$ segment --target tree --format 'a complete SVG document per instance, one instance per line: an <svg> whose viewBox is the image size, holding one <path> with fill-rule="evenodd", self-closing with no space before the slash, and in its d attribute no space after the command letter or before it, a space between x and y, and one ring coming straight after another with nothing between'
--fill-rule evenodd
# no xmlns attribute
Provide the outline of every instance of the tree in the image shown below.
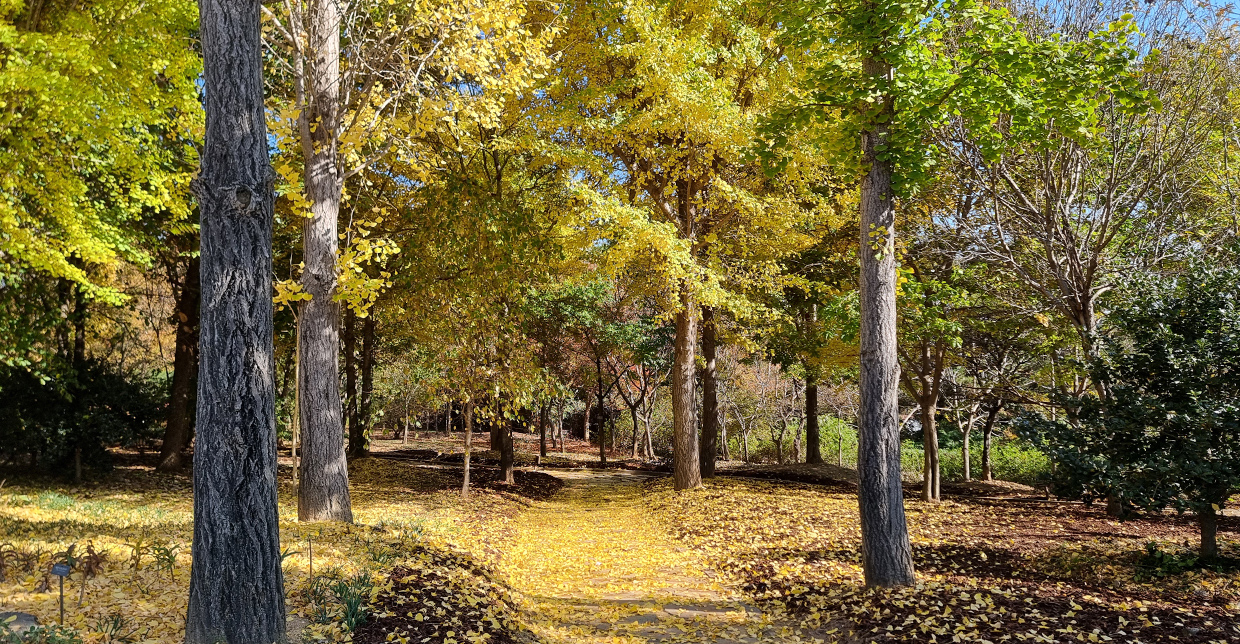
<svg viewBox="0 0 1240 644"><path fill-rule="evenodd" d="M272 285L273 174L269 161L263 97L260 3L256 0L203 0L200 4L200 29L204 62L204 105L207 121L200 173L195 185L200 210L202 311L198 412L199 425L194 472L194 531L186 638L187 644L284 642L286 622L277 508Z"/></svg>
<svg viewBox="0 0 1240 644"><path fill-rule="evenodd" d="M1220 509L1240 485L1240 269L1209 266L1199 259L1189 270L1175 277L1136 278L1124 292L1125 299L1111 309L1100 334L1098 355L1092 366L1092 376L1105 385L1109 397L1083 395L1061 400L1069 418L1055 420L1029 414L1021 418L1022 428L1057 464L1056 493L1088 501L1117 494L1126 502L1157 513L1168 506L1197 514L1201 536L1201 557L1208 560L1218 556L1217 519Z"/></svg>
<svg viewBox="0 0 1240 644"><path fill-rule="evenodd" d="M1189 236L1194 244L1212 244L1214 240L1200 233L1179 233L1200 228L1211 215L1205 167L1218 166L1212 147L1234 109L1225 97L1237 81L1237 68L1219 53L1233 47L1234 34L1213 24L1199 40L1185 32L1199 27L1171 6L1158 4L1142 9L1142 47L1161 51L1136 63L1138 87L1104 88L1096 100L1098 114L1083 124L1087 137L1047 120L1041 138L1032 138L1014 128L995 130L1009 140L998 155L990 153L990 142L977 143L978 132L965 132L957 123L944 130L948 149L986 197L984 216L973 223L975 240L971 250L1032 291L1075 330L1080 348L1087 357L1093 354L1099 316L1096 308L1100 298L1123 282L1128 273L1182 258ZM1086 42L1093 37L1076 21L1086 21L1111 7L1102 4L1079 7L1085 15L1069 15L1067 25L1037 24L1029 29L1058 29L1066 32L1065 39Z"/></svg>
<svg viewBox="0 0 1240 644"><path fill-rule="evenodd" d="M679 490L701 486L695 379L700 308L743 310L753 305L744 298L725 295L726 275L748 269L750 278L761 280L772 257L807 246L803 222L817 214L792 197L788 185L811 170L791 174L774 182L765 178L750 154L759 115L783 93L788 79L787 53L773 38L780 29L764 2L712 2L702 5L576 2L566 11L570 18L561 40L567 64L547 92L547 110L541 127L557 140L568 139L564 152L582 168L576 197L587 205L584 226L600 243L602 268L640 285L676 323L672 376L674 486ZM739 271L725 262L727 258L744 258ZM597 155L580 155L578 148L598 151Z"/></svg>
<svg viewBox="0 0 1240 644"><path fill-rule="evenodd" d="M1029 38L1005 11L965 0L923 3L862 0L807 0L788 9L789 40L795 47L815 53L807 58L807 79L771 132L768 146L777 149L812 121L837 120L843 135L840 162L856 168L860 179L860 331L859 490L864 575L869 586L906 585L913 582L913 568L902 502L900 463L896 312L895 197L912 197L929 176L935 156L928 142L934 127L957 115L962 128L986 143L982 149L993 156L1003 141L994 135L994 123L1004 118L1004 136L1046 141L1045 124L1072 132L1092 119L1100 85L1114 86L1131 103L1138 95L1129 69L1133 56L1126 44L1134 29L1128 22L1115 25L1081 43L1065 43L1055 38Z"/></svg>
<svg viewBox="0 0 1240 644"><path fill-rule="evenodd" d="M192 256L186 261L185 274L181 281L174 318L176 334L173 375L170 391L165 433L161 448L160 461L157 469L164 471L173 471L181 469L183 459L182 452L188 444L191 430L189 408L191 400L191 387L197 379L199 356L200 280L200 257Z"/></svg>

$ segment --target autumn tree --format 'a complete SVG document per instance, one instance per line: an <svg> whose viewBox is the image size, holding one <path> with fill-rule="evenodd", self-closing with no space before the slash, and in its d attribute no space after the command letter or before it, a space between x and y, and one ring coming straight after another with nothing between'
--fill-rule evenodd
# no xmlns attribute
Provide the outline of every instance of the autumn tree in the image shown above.
<svg viewBox="0 0 1240 644"><path fill-rule="evenodd" d="M259 2L246 0L204 0L200 5L200 30L204 62L204 106L207 118L201 170L195 185L201 216L202 341L198 405L199 428L194 466L194 533L186 635L187 644L274 642L285 640L285 609L277 508L272 305L272 221L274 196L265 120Z"/></svg>
<svg viewBox="0 0 1240 644"><path fill-rule="evenodd" d="M1028 37L1005 11L969 1L933 3L813 0L795 4L789 10L789 41L816 54L807 58L807 79L778 123L797 125L813 120L838 119L843 137L841 162L856 168L860 183L860 363L859 462L863 565L867 585L904 585L914 582L900 483L896 309L897 266L895 235L896 198L912 196L929 175L932 148L927 144L934 127L957 115L964 128L982 138L1001 117L1009 124L1004 133L1045 140L1045 134L1033 132L1048 123L1072 133L1093 117L1099 85L1121 79L1119 91L1136 97L1129 68L1133 56L1125 44L1134 28L1125 23L1073 44L1051 37ZM773 128L771 147L779 147L795 130ZM988 149L993 153L1002 142L991 138Z"/></svg>

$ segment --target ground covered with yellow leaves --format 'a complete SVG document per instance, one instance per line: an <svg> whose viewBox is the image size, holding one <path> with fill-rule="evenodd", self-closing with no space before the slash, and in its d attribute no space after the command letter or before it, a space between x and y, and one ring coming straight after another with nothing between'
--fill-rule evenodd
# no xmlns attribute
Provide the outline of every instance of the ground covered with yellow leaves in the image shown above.
<svg viewBox="0 0 1240 644"><path fill-rule="evenodd" d="M281 470L280 509L284 580L293 631L314 641L351 639L350 628L385 616L386 597L408 595L408 578L417 578L419 587L440 587L451 596L486 606L484 623L498 622L506 632L518 629L509 604L496 599L502 592L486 569L499 559L497 544L506 539L516 515L534 498L545 498L559 489L558 479L521 472L516 487L497 482L494 469L473 472L475 491L466 502L459 498L460 470L419 467L378 459L365 459L351 463L351 494L357 525L298 524L288 469ZM53 479L9 480L0 491L0 610L35 614L44 625L58 621L58 589L49 572L51 564L66 561L75 565L66 582L65 624L78 632L86 643L181 642L188 589L192 530L192 494L190 476L161 474L136 466L122 467L98 481L74 487ZM427 623L442 622L430 608ZM471 628L460 629L461 641ZM468 622L473 616L457 611Z"/></svg>
<svg viewBox="0 0 1240 644"><path fill-rule="evenodd" d="M389 456L350 463L355 525L298 524L287 467L281 470L281 536L291 635L309 642L448 644L715 642L721 644L896 641L1167 642L1240 642L1240 573L1235 568L1203 569L1191 556L1197 533L1190 519L1166 515L1116 523L1097 509L1024 497L958 496L939 504L906 501L919 584L906 589L866 591L861 582L856 493L845 479L826 486L725 476L707 482L702 490L677 493L660 473L620 470L517 470L516 485L505 485L490 466L473 470L474 495L460 499L461 467L450 462ZM75 567L66 584L66 623L84 644L180 643L188 587L192 508L189 476L158 474L132 463L88 484L72 486L51 479L11 478L0 490L0 610L33 613L46 625L58 620L57 587L48 572L52 563L70 561ZM1219 527L1224 556L1240 559L1236 519L1228 516Z"/></svg>
<svg viewBox="0 0 1240 644"><path fill-rule="evenodd" d="M866 591L862 587L856 494L850 489L721 478L692 493L674 493L665 479L648 484L647 499L651 513L662 518L679 539L701 553L725 578L765 606L779 606L809 625L846 640L1090 642L1240 642L1240 571L1233 567L1217 571L1192 567L1191 545L1197 536L1190 517L1161 516L1120 523L1109 519L1097 508L1027 499L959 498L935 504L906 500L918 585L906 589ZM1240 557L1235 520L1230 518L1221 537L1225 557Z"/></svg>

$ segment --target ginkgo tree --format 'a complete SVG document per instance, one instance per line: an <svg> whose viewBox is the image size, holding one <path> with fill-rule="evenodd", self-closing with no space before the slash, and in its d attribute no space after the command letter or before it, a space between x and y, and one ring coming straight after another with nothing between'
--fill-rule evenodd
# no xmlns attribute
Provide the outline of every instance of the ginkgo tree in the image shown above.
<svg viewBox="0 0 1240 644"><path fill-rule="evenodd" d="M546 42L554 33L550 26L528 20L525 5L507 0L479 0L463 7L451 3L354 0L292 0L264 7L264 23L280 93L273 130L282 151L276 169L286 186L281 190L290 207L305 214L300 282L286 287L288 300L298 301L298 387L302 449L299 515L303 520L351 520L344 449L337 440L344 423L338 379L340 301L346 300L360 317L370 296L342 293L342 287L374 287L374 281L340 279L339 249L341 206L350 198L345 186L352 177L363 183L373 178L365 176L378 162L392 157L403 164L402 180L422 184L436 168L434 154L427 161L425 138L461 127L493 127L507 98L528 90L538 72L547 65Z"/></svg>
<svg viewBox="0 0 1240 644"><path fill-rule="evenodd" d="M1032 37L1003 9L970 0L932 2L857 0L805 0L783 6L789 48L813 53L803 57L805 82L799 84L768 135L769 149L779 149L807 124L826 121L838 124L837 163L854 169L860 184L860 360L859 463L863 566L867 585L907 585L915 579L901 491L896 316L897 268L895 221L897 199L911 198L931 175L935 157L930 134L952 115L977 136L984 154L994 155L1014 140L1045 141L1048 130L1086 138L1096 124L1096 108L1105 94L1119 96L1124 104L1135 105L1141 97L1133 67L1138 54L1126 44L1136 28L1124 20L1080 42L1066 42L1054 37Z"/></svg>
<svg viewBox="0 0 1240 644"><path fill-rule="evenodd" d="M816 214L796 199L797 172L777 181L767 181L748 154L761 116L787 88L793 74L789 53L775 39L782 28L766 3L713 1L700 3L577 2L564 7L568 23L557 43L563 54L557 76L549 85L539 123L552 141L561 145L563 161L582 169L576 197L586 215L582 230L598 241L600 265L614 274L626 274L649 293L676 325L671 383L674 477L678 490L700 486L695 387L698 328L701 307L746 310L750 305L724 287L734 269L725 265L724 257L739 258L755 279L774 273L774 259L810 244L803 222Z"/></svg>

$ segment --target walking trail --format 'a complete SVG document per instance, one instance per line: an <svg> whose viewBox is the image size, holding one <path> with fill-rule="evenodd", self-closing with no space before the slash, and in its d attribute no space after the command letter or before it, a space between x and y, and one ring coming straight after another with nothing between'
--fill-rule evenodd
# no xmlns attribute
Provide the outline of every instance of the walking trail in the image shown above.
<svg viewBox="0 0 1240 644"><path fill-rule="evenodd" d="M501 565L514 589L525 596L530 610L530 628L546 644L567 643L719 642L724 644L813 641L798 634L795 625L766 614L717 582L706 564L688 548L675 541L642 501L641 483L649 476L629 471L555 472L567 485L550 501L538 503L520 516Z"/></svg>

